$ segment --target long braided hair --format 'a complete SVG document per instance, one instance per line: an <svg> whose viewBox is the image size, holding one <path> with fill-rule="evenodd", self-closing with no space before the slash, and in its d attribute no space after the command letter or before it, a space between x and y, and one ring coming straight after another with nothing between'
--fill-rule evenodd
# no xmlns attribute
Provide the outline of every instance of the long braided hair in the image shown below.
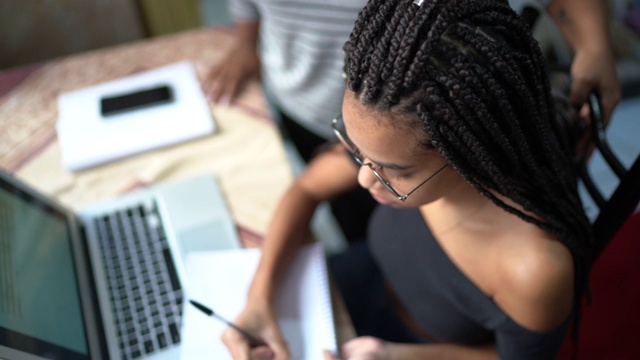
<svg viewBox="0 0 640 360"><path fill-rule="evenodd" d="M562 133L554 118L553 104L543 56L528 27L511 8L506 0L426 0L420 5L413 4L411 0L370 0L360 14L350 38L345 45L347 86L363 104L377 110L413 115L430 142L469 183L503 209L541 228L559 239L573 254L575 275L575 314L574 333L576 337L582 298L586 291L593 237L577 191L577 180L572 168L571 151L562 139ZM524 212L501 201L493 192L506 196L522 206Z"/></svg>

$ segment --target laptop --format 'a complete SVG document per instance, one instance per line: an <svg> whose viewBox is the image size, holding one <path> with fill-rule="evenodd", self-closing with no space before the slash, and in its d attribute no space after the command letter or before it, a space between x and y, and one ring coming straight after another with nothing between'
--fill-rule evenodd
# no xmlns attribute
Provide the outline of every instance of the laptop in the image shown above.
<svg viewBox="0 0 640 360"><path fill-rule="evenodd" d="M215 178L209 174L177 182L161 184L92 206L77 213L73 213L0 169L0 359L178 359L180 354L182 309L188 281L185 277L184 260L188 253L241 247L233 222Z"/></svg>

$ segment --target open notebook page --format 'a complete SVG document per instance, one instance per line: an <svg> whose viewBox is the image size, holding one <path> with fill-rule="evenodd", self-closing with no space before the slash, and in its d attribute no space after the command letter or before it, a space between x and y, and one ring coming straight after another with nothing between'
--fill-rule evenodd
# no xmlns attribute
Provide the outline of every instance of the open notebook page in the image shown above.
<svg viewBox="0 0 640 360"><path fill-rule="evenodd" d="M292 262L278 292L277 306L276 310L284 336L289 345L289 349L294 360L323 359L323 349L335 351L337 347L327 272L323 249L320 244L312 244L302 248ZM201 302L229 321L233 321L245 305L247 292L260 258L260 249L241 249L189 254L186 265L187 279L187 298ZM183 321L183 336L182 359L232 359L220 338L226 329L226 325L217 319L207 316L185 301Z"/></svg>

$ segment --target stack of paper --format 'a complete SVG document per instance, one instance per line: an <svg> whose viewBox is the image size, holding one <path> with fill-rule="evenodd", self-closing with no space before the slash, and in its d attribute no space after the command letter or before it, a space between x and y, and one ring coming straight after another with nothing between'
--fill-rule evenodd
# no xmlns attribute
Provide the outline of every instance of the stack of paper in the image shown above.
<svg viewBox="0 0 640 360"><path fill-rule="evenodd" d="M203 93L194 68L188 61L174 64L135 74L124 78L75 91L61 94L58 99L59 117L57 124L57 131L61 149L63 166L72 171L83 169L144 151L174 144L212 133L216 127L209 107ZM109 116L101 116L101 98L146 89L160 85L167 85L172 89L174 100L168 103L124 112Z"/></svg>
<svg viewBox="0 0 640 360"><path fill-rule="evenodd" d="M337 348L327 269L323 250L320 243L303 247L294 259L281 284L277 295L276 310L282 332L288 344L292 359L297 360L323 359L323 349L335 351ZM247 292L260 258L260 249L242 249L190 254L187 260L186 266L187 278L187 297L205 305L227 320L232 321L245 306ZM218 319L207 316L185 301L183 324L183 334L182 359L232 359L227 349L220 339L227 326Z"/></svg>

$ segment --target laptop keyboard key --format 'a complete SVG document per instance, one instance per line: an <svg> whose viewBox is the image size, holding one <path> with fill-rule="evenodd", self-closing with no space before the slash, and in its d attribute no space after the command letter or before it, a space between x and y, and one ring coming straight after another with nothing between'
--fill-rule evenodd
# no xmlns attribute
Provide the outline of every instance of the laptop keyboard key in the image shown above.
<svg viewBox="0 0 640 360"><path fill-rule="evenodd" d="M165 232L156 205L139 206L131 210L123 210L97 220L97 227L100 233L106 272L110 289L116 294L112 298L112 305L118 325L119 340L123 350L124 358L137 358L169 346L169 341L174 344L180 343L179 324L181 320L180 311L183 295L173 260L168 248Z"/></svg>
<svg viewBox="0 0 640 360"><path fill-rule="evenodd" d="M153 352L154 350L153 344L151 340L144 341L145 353L148 353L146 354Z"/></svg>
<svg viewBox="0 0 640 360"><path fill-rule="evenodd" d="M164 257L165 263L166 264L172 286L172 290L176 291L181 289L178 278L176 269L169 249L165 248L162 252Z"/></svg>
<svg viewBox="0 0 640 360"><path fill-rule="evenodd" d="M157 337L158 343L160 348L164 348L168 346L165 336L163 333L161 333L157 335Z"/></svg>
<svg viewBox="0 0 640 360"><path fill-rule="evenodd" d="M172 341L173 344L176 344L180 342L180 335L177 327L175 323L171 323L170 325L169 323L169 328Z"/></svg>
<svg viewBox="0 0 640 360"><path fill-rule="evenodd" d="M141 353L139 350L133 350L131 354L131 358L134 359L141 357L142 354Z"/></svg>

